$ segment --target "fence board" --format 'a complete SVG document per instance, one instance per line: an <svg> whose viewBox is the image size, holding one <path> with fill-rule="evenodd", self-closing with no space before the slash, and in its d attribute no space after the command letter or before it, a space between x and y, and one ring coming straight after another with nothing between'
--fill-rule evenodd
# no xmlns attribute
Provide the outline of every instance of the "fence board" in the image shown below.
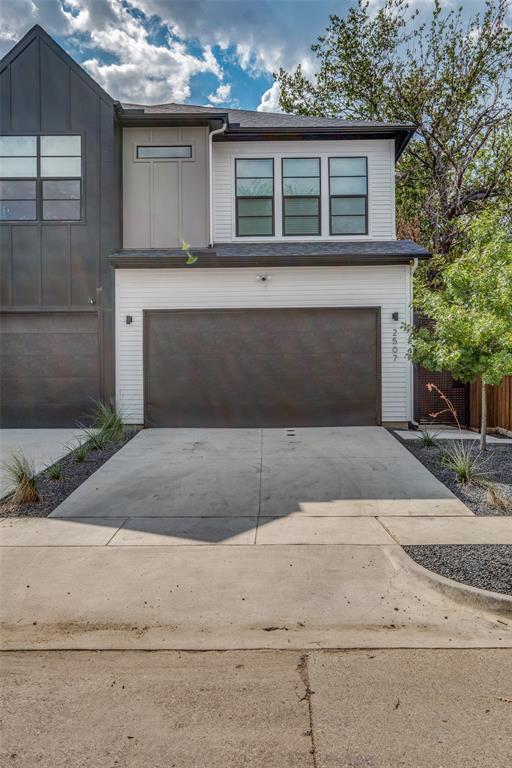
<svg viewBox="0 0 512 768"><path fill-rule="evenodd" d="M512 376L506 377L499 387L488 387L488 424L489 428L501 428L512 432ZM480 380L476 380L470 384L470 423L472 428L479 428L480 424L481 410L481 387Z"/></svg>

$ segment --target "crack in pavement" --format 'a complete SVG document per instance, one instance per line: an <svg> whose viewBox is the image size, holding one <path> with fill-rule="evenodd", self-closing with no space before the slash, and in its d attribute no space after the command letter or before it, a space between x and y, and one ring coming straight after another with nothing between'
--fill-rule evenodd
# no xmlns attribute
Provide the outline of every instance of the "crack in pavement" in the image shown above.
<svg viewBox="0 0 512 768"><path fill-rule="evenodd" d="M309 736L311 743L310 753L312 757L312 764L313 768L317 768L316 750L311 698L314 693L311 689L310 684L309 672L308 668L309 654L305 653L300 656L297 666L297 670L305 689L304 695L298 701L306 701L308 708L309 729L305 733L305 735Z"/></svg>

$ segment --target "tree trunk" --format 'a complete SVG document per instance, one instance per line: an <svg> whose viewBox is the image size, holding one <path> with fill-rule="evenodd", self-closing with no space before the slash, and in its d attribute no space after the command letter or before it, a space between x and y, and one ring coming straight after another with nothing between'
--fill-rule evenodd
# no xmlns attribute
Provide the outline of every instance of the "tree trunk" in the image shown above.
<svg viewBox="0 0 512 768"><path fill-rule="evenodd" d="M487 449L486 431L487 429L487 392L486 385L482 380L481 401L481 424L480 447L482 451Z"/></svg>

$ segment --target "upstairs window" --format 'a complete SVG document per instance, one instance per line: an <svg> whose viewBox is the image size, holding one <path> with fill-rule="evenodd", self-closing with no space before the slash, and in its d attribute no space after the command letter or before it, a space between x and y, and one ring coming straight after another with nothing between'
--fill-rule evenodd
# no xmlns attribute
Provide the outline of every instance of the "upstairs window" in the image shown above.
<svg viewBox="0 0 512 768"><path fill-rule="evenodd" d="M150 145L137 145L137 159L192 159L192 145L187 145L161 146Z"/></svg>
<svg viewBox="0 0 512 768"><path fill-rule="evenodd" d="M235 181L237 236L272 236L274 232L274 166L273 159L236 159L235 164Z"/></svg>
<svg viewBox="0 0 512 768"><path fill-rule="evenodd" d="M82 153L80 136L58 135L60 136L0 136L0 221L77 221L81 219Z"/></svg>
<svg viewBox="0 0 512 768"><path fill-rule="evenodd" d="M283 227L283 235L317 235L321 234L320 219L320 158L287 158L282 160Z"/></svg>
<svg viewBox="0 0 512 768"><path fill-rule="evenodd" d="M330 216L330 235L356 235L367 234L368 230L367 215L368 202L367 181L367 159L363 157L330 157L329 162Z"/></svg>

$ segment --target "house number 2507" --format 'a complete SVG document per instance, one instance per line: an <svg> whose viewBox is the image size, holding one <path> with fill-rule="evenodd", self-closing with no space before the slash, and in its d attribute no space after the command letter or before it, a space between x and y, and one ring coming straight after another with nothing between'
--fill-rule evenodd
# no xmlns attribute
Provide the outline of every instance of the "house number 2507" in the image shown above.
<svg viewBox="0 0 512 768"><path fill-rule="evenodd" d="M392 332L392 348L393 362L397 361L398 357L398 332L396 328L394 328Z"/></svg>

